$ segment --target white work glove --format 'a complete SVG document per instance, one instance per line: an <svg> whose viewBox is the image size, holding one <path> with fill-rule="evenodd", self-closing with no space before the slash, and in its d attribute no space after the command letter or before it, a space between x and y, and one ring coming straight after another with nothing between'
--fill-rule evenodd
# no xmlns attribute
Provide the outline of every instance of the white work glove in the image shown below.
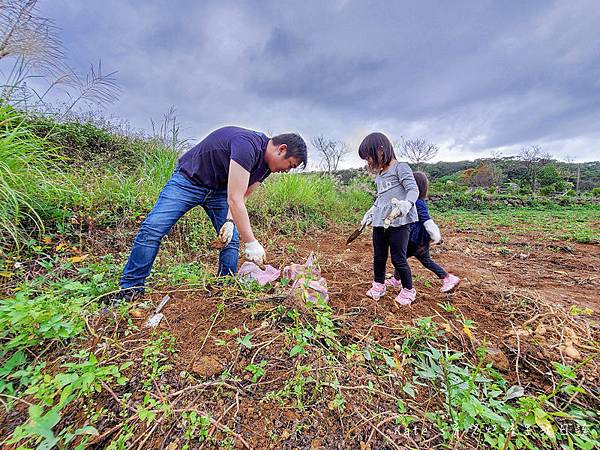
<svg viewBox="0 0 600 450"><path fill-rule="evenodd" d="M361 226L368 226L368 225L372 224L373 218L373 214L375 206L372 206L365 214L362 220L361 221Z"/></svg>
<svg viewBox="0 0 600 450"><path fill-rule="evenodd" d="M413 206L411 202L404 200L399 200L395 198L391 199L392 208L390 212L384 221L384 228L388 228L393 220L399 216L403 216L407 215L410 210Z"/></svg>
<svg viewBox="0 0 600 450"><path fill-rule="evenodd" d="M260 266L264 265L266 262L266 254L264 249L262 245L256 240L245 244L245 257L249 260Z"/></svg>
<svg viewBox="0 0 600 450"><path fill-rule="evenodd" d="M223 241L223 246L224 246L228 245L231 241L233 236L234 228L234 223L228 220L224 223L220 229L219 233L218 238L222 243Z"/></svg>
<svg viewBox="0 0 600 450"><path fill-rule="evenodd" d="M439 243L441 240L441 234L439 228L435 222L431 219L428 220L424 222L424 226L430 237L432 242L435 244Z"/></svg>

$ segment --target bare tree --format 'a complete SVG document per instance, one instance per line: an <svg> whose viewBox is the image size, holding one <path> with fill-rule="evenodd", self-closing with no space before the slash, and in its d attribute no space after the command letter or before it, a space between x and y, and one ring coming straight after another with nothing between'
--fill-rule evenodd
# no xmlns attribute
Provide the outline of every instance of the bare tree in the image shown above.
<svg viewBox="0 0 600 450"><path fill-rule="evenodd" d="M574 178L575 178L575 189L577 193L579 192L580 182L581 168L581 164L580 163L575 161L575 159L572 155L568 155L565 157L565 161L569 164L568 173L569 171L569 177ZM570 166L572 165L576 165L576 170L574 175L573 172L572 174Z"/></svg>
<svg viewBox="0 0 600 450"><path fill-rule="evenodd" d="M337 141L331 140L321 135L311 139L312 146L316 149L320 156L321 162L321 168L325 171L329 173L337 170L340 162L348 152L348 147L346 143L342 141Z"/></svg>
<svg viewBox="0 0 600 450"><path fill-rule="evenodd" d="M495 162L498 161L500 161L503 157L503 152L498 150L495 150L491 152L491 160Z"/></svg>
<svg viewBox="0 0 600 450"><path fill-rule="evenodd" d="M440 149L434 144L423 139L412 139L404 140L403 137L400 145L396 145L399 155L407 159L416 166L418 171L423 163L430 160L436 156Z"/></svg>
<svg viewBox="0 0 600 450"><path fill-rule="evenodd" d="M538 185L538 175L541 168L551 160L551 156L548 152L543 152L539 145L530 145L532 146L522 148L518 156L518 157L522 162L525 168L527 176L529 180L532 192L536 192Z"/></svg>

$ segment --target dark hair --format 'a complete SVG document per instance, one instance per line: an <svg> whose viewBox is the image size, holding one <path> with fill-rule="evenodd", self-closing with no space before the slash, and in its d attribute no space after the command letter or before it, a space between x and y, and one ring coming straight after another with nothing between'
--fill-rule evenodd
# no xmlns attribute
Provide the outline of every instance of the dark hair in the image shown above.
<svg viewBox="0 0 600 450"><path fill-rule="evenodd" d="M419 199L426 199L428 190L429 182L427 175L423 172L417 171L413 173L413 174L419 190Z"/></svg>
<svg viewBox="0 0 600 450"><path fill-rule="evenodd" d="M275 136L271 138L274 145L278 146L283 144L287 144L287 148L285 158L294 158L298 159L304 168L307 166L307 147L305 142L302 137L294 133L287 133Z"/></svg>
<svg viewBox="0 0 600 450"><path fill-rule="evenodd" d="M382 168L388 165L392 159L395 159L395 154L391 142L384 134L377 132L370 134L364 138L359 147L359 155L361 159L366 160L369 156L373 162L373 168ZM378 149L383 151L382 159L380 160Z"/></svg>

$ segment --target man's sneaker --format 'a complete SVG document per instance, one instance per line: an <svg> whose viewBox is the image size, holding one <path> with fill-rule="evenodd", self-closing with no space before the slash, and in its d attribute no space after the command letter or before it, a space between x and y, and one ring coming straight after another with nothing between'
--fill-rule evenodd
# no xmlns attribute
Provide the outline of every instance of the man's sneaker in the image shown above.
<svg viewBox="0 0 600 450"><path fill-rule="evenodd" d="M106 301L112 306L115 307L125 303L130 303L139 299L144 295L144 290L139 288L126 288L118 291L111 295L106 297Z"/></svg>
<svg viewBox="0 0 600 450"><path fill-rule="evenodd" d="M389 287L401 289L402 288L402 284L401 281L393 277L392 277L388 279L386 279L384 284Z"/></svg>
<svg viewBox="0 0 600 450"><path fill-rule="evenodd" d="M366 295L369 297L373 298L374 300L378 300L384 295L386 291L386 287L384 283L373 282L371 288L367 291Z"/></svg>
<svg viewBox="0 0 600 450"><path fill-rule="evenodd" d="M410 305L416 298L416 289L414 288L410 289L403 288L396 298L395 297L395 301L399 304L404 306L406 305Z"/></svg>
<svg viewBox="0 0 600 450"><path fill-rule="evenodd" d="M443 280L443 284L441 288L440 287L440 292L444 293L448 293L452 291L453 289L457 287L460 282L460 278L450 273L446 275L446 276Z"/></svg>

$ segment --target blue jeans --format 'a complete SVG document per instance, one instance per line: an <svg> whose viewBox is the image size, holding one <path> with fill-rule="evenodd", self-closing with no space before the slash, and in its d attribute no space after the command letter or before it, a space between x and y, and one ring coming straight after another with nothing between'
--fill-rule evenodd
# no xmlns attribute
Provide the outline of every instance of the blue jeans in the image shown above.
<svg viewBox="0 0 600 450"><path fill-rule="evenodd" d="M194 184L178 171L176 170L162 190L154 207L142 224L133 244L129 258L120 279L121 288L137 288L142 291L146 279L149 275L159 249L161 240L171 229L176 222L188 211L199 204L207 213L217 233L227 218L228 208L226 189L216 190ZM229 244L220 251L219 258L219 276L235 274L237 269L239 240L237 229L234 228L233 238Z"/></svg>

